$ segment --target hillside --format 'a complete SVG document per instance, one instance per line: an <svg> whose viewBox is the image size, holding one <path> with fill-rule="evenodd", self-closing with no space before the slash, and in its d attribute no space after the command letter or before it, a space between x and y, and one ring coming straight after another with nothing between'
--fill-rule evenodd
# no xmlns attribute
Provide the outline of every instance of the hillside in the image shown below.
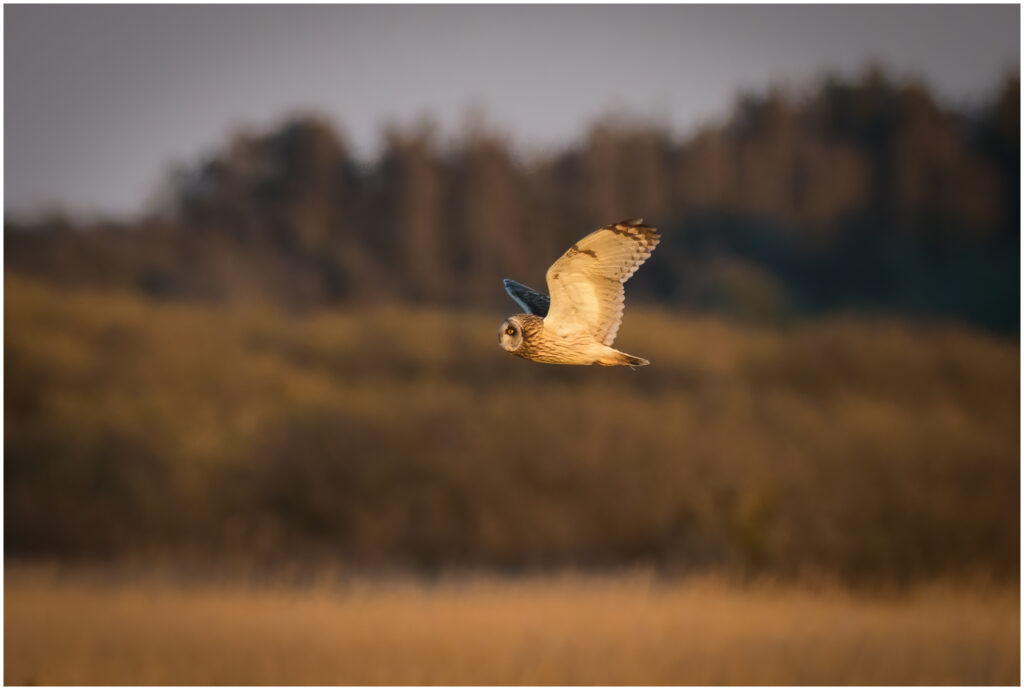
<svg viewBox="0 0 1024 690"><path fill-rule="evenodd" d="M724 571L739 575L821 577L853 583L900 583L942 576L1016 578L1019 570L1019 351L1016 344L962 327L837 318L780 330L639 310L627 314L618 343L652 360L644 370L541 366L511 357L496 345L497 314L400 308L329 310L296 316L277 309L158 303L137 296L63 291L9 277L5 282L5 549L8 557L190 562L247 567L320 562L347 568L437 570L655 567L666 572Z"/></svg>

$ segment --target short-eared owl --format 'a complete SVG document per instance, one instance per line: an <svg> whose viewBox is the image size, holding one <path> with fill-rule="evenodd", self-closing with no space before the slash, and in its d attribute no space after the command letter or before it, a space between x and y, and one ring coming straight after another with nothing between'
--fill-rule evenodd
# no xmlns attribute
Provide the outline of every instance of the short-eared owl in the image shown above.
<svg viewBox="0 0 1024 690"><path fill-rule="evenodd" d="M501 326L499 342L506 351L521 357L542 363L615 366L619 365L640 366L650 364L647 360L624 353L610 347L615 338L622 320L624 305L624 284L650 255L660 240L657 229L643 224L643 219L633 219L602 227L576 243L547 270L546 279L551 298L507 278L504 283L507 292L527 313L510 316Z"/></svg>

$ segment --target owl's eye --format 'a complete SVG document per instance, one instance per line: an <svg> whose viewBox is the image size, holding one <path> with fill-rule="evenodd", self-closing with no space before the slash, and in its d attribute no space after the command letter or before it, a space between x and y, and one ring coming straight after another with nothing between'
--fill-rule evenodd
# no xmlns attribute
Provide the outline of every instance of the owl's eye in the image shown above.
<svg viewBox="0 0 1024 690"><path fill-rule="evenodd" d="M506 329L506 334L508 335L512 335L515 333L515 329L512 327L510 327Z"/></svg>

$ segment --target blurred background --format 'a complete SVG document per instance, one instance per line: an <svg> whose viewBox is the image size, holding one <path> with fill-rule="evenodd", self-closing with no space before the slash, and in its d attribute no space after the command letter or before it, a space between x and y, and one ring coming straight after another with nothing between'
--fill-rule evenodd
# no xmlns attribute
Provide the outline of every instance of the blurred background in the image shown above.
<svg viewBox="0 0 1024 690"><path fill-rule="evenodd" d="M335 6L279 7L5 6L4 437L5 681L55 683L629 682L1019 683L1020 535L1020 14L1017 6ZM641 370L541 366L508 356L495 343L498 324L517 309L501 289L506 276L543 289L545 268L578 238L600 225L640 215L662 232L663 243L627 286L627 312L616 344L654 363ZM275 601L219 612L238 657L206 666L179 641L211 630L204 610L233 605L244 586L283 579L327 598L301 604L349 623L346 662L282 623L296 610ZM499 640L468 624L445 632L492 660L485 668L443 662L427 620L464 602L522 634ZM621 637L684 640L698 606L720 623L720 646L684 659L677 648L623 646ZM564 604L564 623L610 600L643 612L637 597L655 608L623 629L616 611L586 628L607 633L597 642L544 617ZM218 574L212 597L154 610L153 587ZM829 632L812 627L863 612L858 596L939 590ZM731 605L746 610L766 600L765 618L795 620L795 628L736 630ZM338 582L398 578L415 590L337 595ZM109 634L139 648L124 665L95 662ZM454 577L485 583L467 595L429 589ZM374 641L409 652L397 662L367 652ZM144 625L152 617L180 630L172 644ZM264 624L266 641L237 642L237 631ZM87 623L119 610L104 637ZM123 574L142 570L164 583L143 585Z"/></svg>

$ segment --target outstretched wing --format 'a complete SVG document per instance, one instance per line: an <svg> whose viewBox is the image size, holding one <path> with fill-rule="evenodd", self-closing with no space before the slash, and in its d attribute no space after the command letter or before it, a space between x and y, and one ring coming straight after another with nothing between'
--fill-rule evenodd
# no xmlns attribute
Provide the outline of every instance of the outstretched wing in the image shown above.
<svg viewBox="0 0 1024 690"><path fill-rule="evenodd" d="M544 323L546 327L563 334L585 332L590 334L598 341L610 346L616 336L621 323L624 306L624 284L650 255L661 239L655 228L644 225L642 219L633 219L603 227L587 236L575 244L549 268L546 278L551 298L550 309Z"/></svg>
<svg viewBox="0 0 1024 690"><path fill-rule="evenodd" d="M542 318L548 314L550 303L549 297L513 280L508 279L504 279L503 283L506 291L513 300L518 303L525 313L539 316Z"/></svg>

